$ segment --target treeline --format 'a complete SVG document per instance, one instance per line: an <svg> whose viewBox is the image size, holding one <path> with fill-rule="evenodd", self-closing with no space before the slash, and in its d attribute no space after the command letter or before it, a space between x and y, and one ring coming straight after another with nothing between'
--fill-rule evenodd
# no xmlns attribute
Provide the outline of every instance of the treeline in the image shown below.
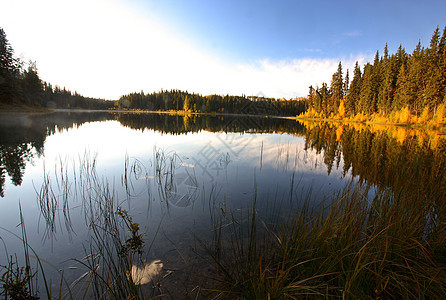
<svg viewBox="0 0 446 300"><path fill-rule="evenodd" d="M341 62L339 63L337 71L333 74L330 86L324 83L319 87L310 86L308 99L309 103L309 116L328 117L349 117L360 114L371 116L376 115L390 118L398 111L404 111L408 114L425 119L434 116L439 108L443 115L446 101L446 26L441 36L438 26L433 34L428 48L423 48L420 41L411 55L407 53L401 44L396 53L390 55L386 44L382 57L377 50L373 64L367 62L361 71L357 61L353 71L353 77L350 83L348 69L344 77Z"/></svg>
<svg viewBox="0 0 446 300"><path fill-rule="evenodd" d="M24 68L24 63L19 59L14 56L14 51L7 39L6 34L2 28L0 28L0 106L14 107L15 106L26 106L36 108L40 108L44 107L51 108L73 108L96 109L105 109L113 107L114 102L101 99L89 98L78 94L57 86L54 87L50 84L42 81L39 76L35 62L30 62L27 68Z"/></svg>
<svg viewBox="0 0 446 300"><path fill-rule="evenodd" d="M108 109L115 108L119 109L165 111L181 111L203 113L230 113L260 115L272 115L293 116L305 112L307 108L306 98L291 100L277 99L254 96L249 97L245 96L213 95L206 96L175 90L155 92L147 95L143 92L124 95L117 101L111 101L85 97L77 93L42 81L39 76L35 62L30 62L26 70L22 61L14 56L14 51L7 39L4 30L0 27L0 106L19 106L57 108Z"/></svg>
<svg viewBox="0 0 446 300"><path fill-rule="evenodd" d="M202 113L230 113L260 115L271 115L294 116L303 112L307 109L307 103L305 99L286 100L254 96L245 96L213 95L203 96L199 94L192 93L176 90L164 91L146 94L142 91L139 93L133 93L121 96L116 105L119 109L136 109L158 111L182 111Z"/></svg>
<svg viewBox="0 0 446 300"><path fill-rule="evenodd" d="M62 89L58 86L53 87L50 83L43 82L43 105L50 108L61 108L68 109L72 108L89 109L110 109L114 107L115 101L86 97L81 95L76 92L73 92L64 88Z"/></svg>

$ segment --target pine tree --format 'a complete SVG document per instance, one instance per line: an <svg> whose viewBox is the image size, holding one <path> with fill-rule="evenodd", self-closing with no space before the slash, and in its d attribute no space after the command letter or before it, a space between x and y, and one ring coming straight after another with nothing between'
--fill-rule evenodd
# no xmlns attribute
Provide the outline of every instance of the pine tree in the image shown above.
<svg viewBox="0 0 446 300"><path fill-rule="evenodd" d="M14 52L7 39L6 34L0 26L0 102L6 103L10 103L18 98L18 93L19 93L17 85L18 78L20 71L20 61L14 58Z"/></svg>
<svg viewBox="0 0 446 300"><path fill-rule="evenodd" d="M346 99L346 108L347 114L352 115L357 113L357 103L359 102L361 90L362 82L362 76L358 61L356 61L356 62L353 74L353 78Z"/></svg>
<svg viewBox="0 0 446 300"><path fill-rule="evenodd" d="M330 104L331 94L329 89L326 83L322 83L322 87L318 89L316 89L316 93L317 93L320 99L321 106L323 114L326 116L327 116L332 112L330 109Z"/></svg>
<svg viewBox="0 0 446 300"><path fill-rule="evenodd" d="M382 72L381 77L382 75L382 81L379 87L378 94L378 101L377 105L379 110L381 114L385 115L387 111L387 105L389 96L388 93L389 89L390 91L391 71L391 67L389 58L388 53L388 47L387 42L384 49L384 56L381 62L381 66L380 71Z"/></svg>
<svg viewBox="0 0 446 300"><path fill-rule="evenodd" d="M364 67L361 89L358 106L356 112L360 112L368 114L370 113L372 109L373 97L373 68L371 64L367 63Z"/></svg>
<svg viewBox="0 0 446 300"><path fill-rule="evenodd" d="M440 104L443 99L442 94L442 76L444 72L441 68L441 56L439 52L440 45L439 44L440 34L439 27L437 27L431 39L430 46L426 51L425 56L426 69L427 73L426 80L426 85L424 89L423 98L423 107L427 106L435 111L436 107Z"/></svg>
<svg viewBox="0 0 446 300"><path fill-rule="evenodd" d="M28 70L23 73L21 82L22 84L22 89L24 94L23 98L26 104L34 106L42 106L43 102L44 91L42 82L38 75L37 67L35 62L30 62L29 65ZM76 92L74 96L79 96Z"/></svg>
<svg viewBox="0 0 446 300"><path fill-rule="evenodd" d="M446 106L446 25L443 30L442 36L440 40L438 48L439 62L441 72L440 79L440 98L444 99L443 100L443 102Z"/></svg>
<svg viewBox="0 0 446 300"><path fill-rule="evenodd" d="M344 88L343 77L342 66L341 62L339 62L337 70L332 76L332 79L331 83L330 90L332 94L332 102L330 106L330 110L333 112L337 112L341 98L342 99L344 95Z"/></svg>
<svg viewBox="0 0 446 300"><path fill-rule="evenodd" d="M400 68L402 63L407 63L408 55L405 51L401 44L400 45L397 51L396 56L399 66Z"/></svg>
<svg viewBox="0 0 446 300"><path fill-rule="evenodd" d="M399 73L396 86L396 92L394 101L392 104L392 110L395 111L400 110L405 107L409 105L409 99L411 99L411 92L410 85L408 77L408 73L406 69L406 64L402 64Z"/></svg>
<svg viewBox="0 0 446 300"><path fill-rule="evenodd" d="M377 51L375 57L373 66L372 71L372 76L371 80L372 84L371 89L372 87L371 94L371 104L370 102L368 113L371 114L377 111L378 105L378 96L381 83L382 79L381 78L381 63L379 55L379 51Z"/></svg>
<svg viewBox="0 0 446 300"><path fill-rule="evenodd" d="M317 108L316 101L316 94L315 90L312 85L309 88L309 92L308 99L309 107L315 109L317 112L319 108L318 106Z"/></svg>
<svg viewBox="0 0 446 300"><path fill-rule="evenodd" d="M421 42L419 42L413 52L408 61L408 91L409 89L407 102L410 106L411 112L418 115L423 109L423 94L425 89L426 83L426 76L427 72L425 58L426 60L425 49L421 46Z"/></svg>
<svg viewBox="0 0 446 300"><path fill-rule="evenodd" d="M347 68L346 73L344 81L343 90L344 92L344 96L347 96L349 91L349 83L350 85L349 76L349 71Z"/></svg>
<svg viewBox="0 0 446 300"><path fill-rule="evenodd" d="M397 55L391 55L389 58L388 52L387 43L384 52L384 56L380 66L381 74L381 81L379 85L378 100L378 109L382 115L386 115L391 112L392 107L392 103L394 99L394 95L396 86L397 76L400 68L398 65L398 60Z"/></svg>
<svg viewBox="0 0 446 300"><path fill-rule="evenodd" d="M354 69L353 80L349 83L349 75L347 70L344 83L342 79L342 67L340 61L337 72L333 74L330 89L326 89L326 85L314 91L320 96L310 100L321 99L321 107L326 115L332 112L337 113L340 99L344 99L346 115L361 113L370 114L379 112L386 116L393 111L407 108L406 111L419 116L424 110L434 112L440 104L446 105L446 26L441 36L438 26L433 34L428 48L423 48L420 41L411 55L407 54L401 44L395 54L389 55L387 43L381 60L377 50L373 64L367 63L364 67L362 76L357 61Z"/></svg>

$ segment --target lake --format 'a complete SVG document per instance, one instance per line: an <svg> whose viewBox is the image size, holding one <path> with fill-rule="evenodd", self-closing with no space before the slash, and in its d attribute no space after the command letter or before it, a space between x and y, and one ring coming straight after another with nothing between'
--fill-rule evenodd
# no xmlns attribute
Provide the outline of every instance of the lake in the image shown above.
<svg viewBox="0 0 446 300"><path fill-rule="evenodd" d="M434 131L423 131L398 127L306 122L284 119L237 116L218 116L99 112L57 112L50 114L30 114L2 115L0 123L0 196L0 236L6 247L0 251L0 265L6 265L8 255L16 253L21 262L23 253L21 215L24 221L28 243L48 267L48 276L55 276L63 269L66 282L73 282L86 271L75 259L81 260L88 254L92 239L92 224L103 224L102 214L122 208L139 224L144 239L143 260L162 260L166 288L173 294L179 285L194 287L192 272L199 272L203 265L200 256L205 254L196 239L210 243L215 237L215 212L248 212L254 203L260 218L268 224L290 216L307 200L313 208L330 202L333 195L352 182L369 186L370 198L380 189L422 194L427 198L442 195L438 201L444 201L446 181L446 144L444 136ZM57 289L59 282L54 279L52 287Z"/></svg>

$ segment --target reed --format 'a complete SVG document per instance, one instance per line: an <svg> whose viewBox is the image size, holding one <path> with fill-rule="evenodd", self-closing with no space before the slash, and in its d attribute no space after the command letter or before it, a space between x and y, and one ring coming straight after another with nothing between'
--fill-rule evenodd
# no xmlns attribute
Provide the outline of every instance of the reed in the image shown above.
<svg viewBox="0 0 446 300"><path fill-rule="evenodd" d="M444 200L441 194L429 196L407 192L407 185L393 191L387 188L371 190L370 186L352 182L321 205L312 206L311 197L307 197L293 216L273 225L267 226L265 221L258 217L255 199L247 217L228 212L213 220L221 220L215 226L218 238L211 247L202 243L219 273L220 291L231 298L256 299L335 298L357 299L378 298L446 298L446 268L445 261L446 231L444 227Z"/></svg>
<svg viewBox="0 0 446 300"><path fill-rule="evenodd" d="M265 299L325 298L366 299L446 298L446 202L443 189L427 191L419 188L413 176L423 176L422 160L419 165L403 168L399 174L394 174L393 188L373 186L352 180L341 190L331 195L321 202L316 202L310 188L299 193L294 172L290 179L290 191L281 199L273 198L266 203L258 197L256 185L251 205L244 208L229 208L216 187L212 187L203 203L207 202L213 233L211 241L205 236L195 236L199 246L196 250L208 264L202 267L217 270L212 286L195 286L196 295L211 295L218 298ZM3 266L2 283L17 287L26 295L34 296L36 272L42 273L48 298L141 299L164 297L160 261L148 263L141 254L151 249L145 245L144 234L129 212L123 209L123 200L118 199L114 185L97 175L95 157L85 156L81 161L80 169L72 174L76 179L71 183L66 169L60 169L63 175L58 179L55 192L47 175L44 180L38 199L49 230L54 230L58 212L68 208L66 193L81 199L86 221L90 231L90 239L84 246L85 257L73 260L86 272L69 286L61 274L58 296L53 294L45 277L43 263L33 251L38 263L36 268L31 269L29 248L22 215L22 237L25 249L25 268L18 267L17 259L10 258L8 266ZM169 208L169 194L174 191L176 157L155 149L154 178L160 189L160 198ZM138 162L131 164L127 157L122 181L128 198L135 192L131 179L147 173ZM279 155L285 157L286 165L290 159L288 150ZM284 213L292 203L294 208L292 212Z"/></svg>

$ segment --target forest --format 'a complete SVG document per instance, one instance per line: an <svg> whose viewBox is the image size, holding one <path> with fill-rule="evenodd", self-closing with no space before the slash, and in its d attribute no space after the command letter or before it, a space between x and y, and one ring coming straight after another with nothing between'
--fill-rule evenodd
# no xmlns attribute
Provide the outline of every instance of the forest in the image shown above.
<svg viewBox="0 0 446 300"><path fill-rule="evenodd" d="M382 57L377 50L373 63L367 63L363 66L362 71L357 61L353 71L353 77L350 83L348 69L344 77L341 61L337 69L333 76L329 87L325 82L319 87L310 86L308 98L309 110L302 116L321 118L338 118L362 121L369 119L373 121L383 122L390 121L397 123L425 123L432 121L439 126L444 123L446 99L446 26L441 34L438 26L432 36L429 47L424 48L419 41L412 54L408 54L400 44L396 53L390 55L386 44Z"/></svg>
<svg viewBox="0 0 446 300"><path fill-rule="evenodd" d="M305 97L293 100L287 100L268 98L261 96L249 96L211 95L203 96L199 94L185 92L177 90L163 91L147 94L143 92L130 94L121 96L117 103L117 107L121 109L137 109L157 111L180 111L200 113L228 113L258 115L269 115L294 116L303 112L307 109L307 105Z"/></svg>
<svg viewBox="0 0 446 300"><path fill-rule="evenodd" d="M166 111L180 111L190 113L214 113L279 116L297 116L315 118L346 119L360 122L369 120L381 123L425 123L438 126L444 125L446 114L446 26L442 33L437 26L432 36L429 47L423 47L420 41L410 55L400 44L396 53L390 55L386 44L382 57L377 50L373 63L368 62L361 68L356 61L351 82L349 71L344 72L340 61L337 70L332 76L330 86L326 83L315 87L309 86L309 96L289 100L269 98L261 96L202 95L178 90L163 90L151 93L137 92L123 95L116 101L84 97L78 93L41 81L35 62L29 62L26 69L23 62L14 56L14 51L7 39L4 30L0 27L0 107L23 106L34 108L64 108Z"/></svg>
<svg viewBox="0 0 446 300"><path fill-rule="evenodd" d="M29 108L33 109L52 108L71 108L94 109L105 109L113 107L113 101L106 101L108 100L85 97L77 93L58 86L53 87L50 83L44 82L40 79L36 63L31 61L27 65L25 69L25 63L14 55L14 51L8 40L4 30L0 27L0 108Z"/></svg>

